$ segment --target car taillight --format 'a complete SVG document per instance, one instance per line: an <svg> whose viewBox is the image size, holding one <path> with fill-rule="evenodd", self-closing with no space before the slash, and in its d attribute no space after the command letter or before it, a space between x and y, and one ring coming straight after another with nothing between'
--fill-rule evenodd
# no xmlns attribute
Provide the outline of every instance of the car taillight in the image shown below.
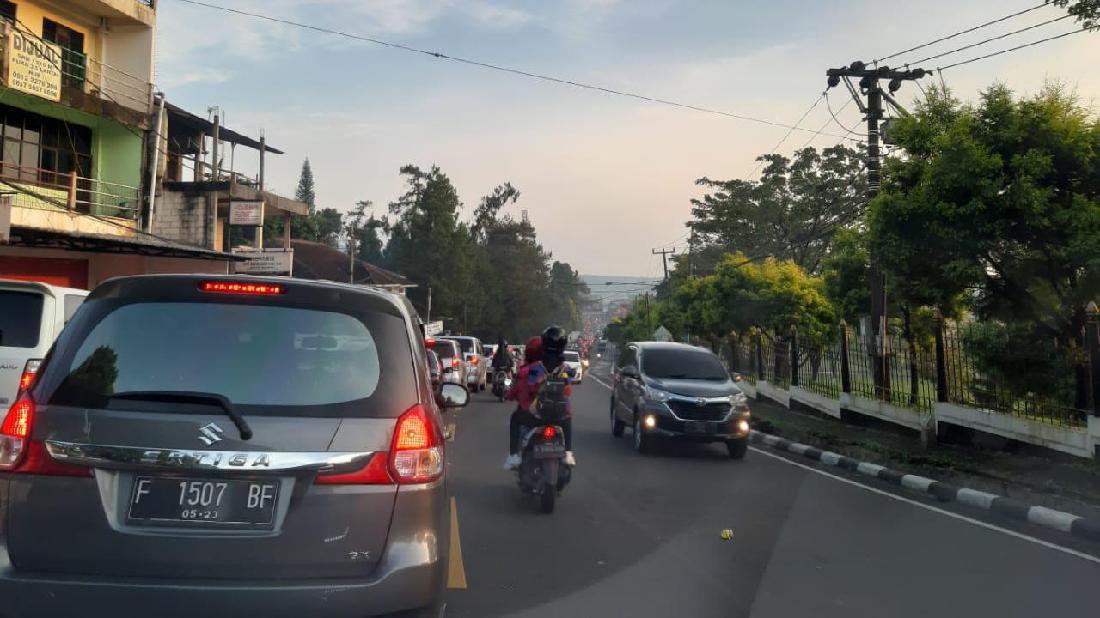
<svg viewBox="0 0 1100 618"><path fill-rule="evenodd" d="M556 428L552 426L547 426L543 428L542 437L546 440L551 440L555 438L557 434Z"/></svg>
<svg viewBox="0 0 1100 618"><path fill-rule="evenodd" d="M398 419L389 453L377 451L363 468L352 472L324 473L316 476L315 484L392 484L396 482L404 484L430 482L439 478L443 471L443 441L441 432L431 420L426 410L418 404L407 411Z"/></svg>
<svg viewBox="0 0 1100 618"><path fill-rule="evenodd" d="M36 405L29 393L24 393L17 400L0 426L0 469L17 473L62 476L91 476L93 473L91 468L69 464L52 459L42 442L30 440L30 436L36 409Z"/></svg>
<svg viewBox="0 0 1100 618"><path fill-rule="evenodd" d="M246 283L240 282L218 281L204 281L199 284L199 290L206 292L246 295L261 295L265 296L278 295L285 293L285 286L278 284Z"/></svg>
<svg viewBox="0 0 1100 618"><path fill-rule="evenodd" d="M376 452L362 469L351 472L343 473L331 473L318 475L314 481L318 484L392 484L393 480L390 475L387 466L387 452Z"/></svg>
<svg viewBox="0 0 1100 618"><path fill-rule="evenodd" d="M475 366L479 365L480 361L480 357L475 356L471 358L471 363Z"/></svg>
<svg viewBox="0 0 1100 618"><path fill-rule="evenodd" d="M29 359L26 363L22 374L19 381L18 392L20 394L24 391L28 390L33 383L34 378L41 364L41 359Z"/></svg>
<svg viewBox="0 0 1100 618"><path fill-rule="evenodd" d="M404 413L397 421L390 456L390 471L399 484L432 482L441 476L444 468L442 434L424 407L417 404Z"/></svg>
<svg viewBox="0 0 1100 618"><path fill-rule="evenodd" d="M456 368L460 366L461 360L457 357L452 357L452 367Z"/></svg>

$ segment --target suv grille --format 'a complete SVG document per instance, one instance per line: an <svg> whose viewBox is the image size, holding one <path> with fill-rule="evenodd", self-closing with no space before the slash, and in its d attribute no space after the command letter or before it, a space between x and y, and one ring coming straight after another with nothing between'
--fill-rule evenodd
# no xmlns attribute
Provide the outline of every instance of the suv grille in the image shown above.
<svg viewBox="0 0 1100 618"><path fill-rule="evenodd" d="M680 418L686 420L713 421L719 421L725 418L730 411L731 407L728 402L714 403L709 403L704 406L699 406L691 402L673 400L668 404L674 413Z"/></svg>

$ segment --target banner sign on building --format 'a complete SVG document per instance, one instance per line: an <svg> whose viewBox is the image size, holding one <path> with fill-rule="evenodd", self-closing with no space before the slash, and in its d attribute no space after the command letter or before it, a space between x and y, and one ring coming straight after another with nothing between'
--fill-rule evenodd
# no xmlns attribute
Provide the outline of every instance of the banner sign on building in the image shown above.
<svg viewBox="0 0 1100 618"><path fill-rule="evenodd" d="M230 202L229 211L229 225L258 227L263 225L264 209L264 203L262 200L256 201L241 201L235 200Z"/></svg>
<svg viewBox="0 0 1100 618"><path fill-rule="evenodd" d="M292 275L293 259L293 249L272 248L260 251L254 250L233 250L234 254L246 257L246 261L234 263L235 272L241 274L268 275L283 275L288 276Z"/></svg>
<svg viewBox="0 0 1100 618"><path fill-rule="evenodd" d="M5 84L10 88L53 101L60 101L62 75L61 68L62 64L61 49L58 45L45 42L31 35L13 29L8 34L5 47L6 61Z"/></svg>
<svg viewBox="0 0 1100 618"><path fill-rule="evenodd" d="M442 334L444 330L444 325L443 321L432 321L424 324L424 331L426 336L436 336Z"/></svg>

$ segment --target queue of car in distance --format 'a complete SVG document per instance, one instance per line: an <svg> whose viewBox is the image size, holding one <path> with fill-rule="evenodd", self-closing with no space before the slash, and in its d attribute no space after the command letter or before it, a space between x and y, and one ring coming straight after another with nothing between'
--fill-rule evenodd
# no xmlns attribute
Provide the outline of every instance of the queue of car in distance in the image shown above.
<svg viewBox="0 0 1100 618"><path fill-rule="evenodd" d="M746 397L715 354L708 349L677 343L651 342L633 342L626 345L614 368L609 418L611 433L616 437L622 436L627 427L631 427L635 449L643 454L651 452L656 441L662 439L725 443L731 458L743 459L748 449L750 411Z"/></svg>
<svg viewBox="0 0 1100 618"><path fill-rule="evenodd" d="M464 406L469 396L464 386L444 382L436 393L416 312L404 297L359 286L278 278L151 275L113 279L96 287L66 327L28 388L21 394L0 426L0 498L5 522L0 531L0 591L6 616L62 616L78 607L85 616L116 615L150 602L207 616L237 616L243 607L263 615L354 616L413 610L438 615L446 581L450 535L446 456L440 408Z"/></svg>

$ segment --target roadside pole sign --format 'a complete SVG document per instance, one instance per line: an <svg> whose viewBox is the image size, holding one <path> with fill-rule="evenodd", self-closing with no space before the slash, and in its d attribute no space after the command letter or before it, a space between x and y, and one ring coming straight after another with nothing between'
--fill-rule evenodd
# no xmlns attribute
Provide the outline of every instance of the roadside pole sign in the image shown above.
<svg viewBox="0 0 1100 618"><path fill-rule="evenodd" d="M443 321L435 321L424 324L425 336L437 336L443 333L444 327Z"/></svg>
<svg viewBox="0 0 1100 618"><path fill-rule="evenodd" d="M229 211L229 225L241 226L258 227L263 225L264 209L264 202L261 200L234 200L230 202Z"/></svg>
<svg viewBox="0 0 1100 618"><path fill-rule="evenodd" d="M235 263L233 270L237 273L260 275L280 275L291 276L293 265L293 249L275 248L260 250L250 249L234 249L232 253L248 258L244 261Z"/></svg>

